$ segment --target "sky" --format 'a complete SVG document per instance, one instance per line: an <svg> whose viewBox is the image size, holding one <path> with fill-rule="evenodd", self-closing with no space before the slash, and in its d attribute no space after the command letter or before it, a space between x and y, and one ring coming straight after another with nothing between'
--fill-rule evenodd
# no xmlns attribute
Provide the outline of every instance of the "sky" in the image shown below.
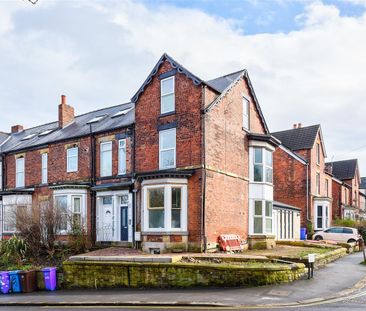
<svg viewBox="0 0 366 311"><path fill-rule="evenodd" d="M331 1L291 0L144 0L137 1L123 0L39 0L35 6L26 0L0 0L0 131L9 132L11 125L19 124L30 127L56 120L60 95L65 94L77 114L129 101L145 79L161 55L166 52L191 71L204 80L246 68L250 76L270 130L275 131L291 128L295 122L304 125L321 124L329 161L358 158L362 175L366 175L366 0L335 0Z"/></svg>

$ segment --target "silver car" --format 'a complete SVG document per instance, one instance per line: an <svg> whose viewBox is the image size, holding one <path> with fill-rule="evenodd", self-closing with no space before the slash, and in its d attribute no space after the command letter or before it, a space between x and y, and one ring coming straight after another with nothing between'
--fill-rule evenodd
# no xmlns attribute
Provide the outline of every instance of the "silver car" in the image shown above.
<svg viewBox="0 0 366 311"><path fill-rule="evenodd" d="M323 231L319 231L317 232L313 235L313 239L318 241L323 240L327 240L339 242L352 243L357 242L362 238L360 234L358 234L358 230L356 228L344 227L331 227Z"/></svg>

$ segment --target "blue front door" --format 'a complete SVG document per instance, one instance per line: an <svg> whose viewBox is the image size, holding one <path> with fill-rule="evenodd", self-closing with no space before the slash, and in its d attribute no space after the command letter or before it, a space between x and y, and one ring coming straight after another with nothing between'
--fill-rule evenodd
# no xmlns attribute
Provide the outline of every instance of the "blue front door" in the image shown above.
<svg viewBox="0 0 366 311"><path fill-rule="evenodd" d="M121 209L121 241L128 241L128 206L122 206Z"/></svg>

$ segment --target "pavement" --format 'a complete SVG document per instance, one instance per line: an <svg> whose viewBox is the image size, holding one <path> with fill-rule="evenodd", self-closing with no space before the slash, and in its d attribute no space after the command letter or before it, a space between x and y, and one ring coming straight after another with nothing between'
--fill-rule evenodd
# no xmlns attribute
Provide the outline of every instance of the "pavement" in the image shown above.
<svg viewBox="0 0 366 311"><path fill-rule="evenodd" d="M314 278L309 280L305 279L299 280L293 283L249 288L207 288L173 289L136 289L62 290L54 292L37 292L26 294L0 295L0 306L25 306L48 306L52 305L59 306L63 305L86 306L100 305L146 306L199 306L203 307L226 306L244 306L248 307L269 306L284 306L309 305L323 301L334 301L361 291L366 285L366 265L359 264L363 259L362 253L355 253L338 260L321 269L315 271Z"/></svg>

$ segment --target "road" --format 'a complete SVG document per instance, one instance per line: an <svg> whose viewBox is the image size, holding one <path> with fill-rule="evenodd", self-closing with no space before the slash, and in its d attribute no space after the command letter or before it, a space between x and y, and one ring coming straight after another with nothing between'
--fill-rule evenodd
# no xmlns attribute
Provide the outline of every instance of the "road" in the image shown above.
<svg viewBox="0 0 366 311"><path fill-rule="evenodd" d="M115 310L124 311L152 311L169 310L184 311L197 310L201 311L224 310L234 310L238 311L240 310L251 311L249 310L257 311L263 308L241 308L237 307L233 308L222 308L188 307L124 307L120 306L108 307L99 306L85 307L44 307L8 307L0 307L0 311L23 311L25 310L34 311L38 310L43 311L62 311L66 310L73 311L78 311L82 310L89 311L95 310L99 311L117 311ZM315 303L308 306L298 306L274 308L264 308L262 309L276 311L280 310L297 311L337 311L360 310L366 310L366 291L351 296L351 298L335 302L323 302L319 304Z"/></svg>

